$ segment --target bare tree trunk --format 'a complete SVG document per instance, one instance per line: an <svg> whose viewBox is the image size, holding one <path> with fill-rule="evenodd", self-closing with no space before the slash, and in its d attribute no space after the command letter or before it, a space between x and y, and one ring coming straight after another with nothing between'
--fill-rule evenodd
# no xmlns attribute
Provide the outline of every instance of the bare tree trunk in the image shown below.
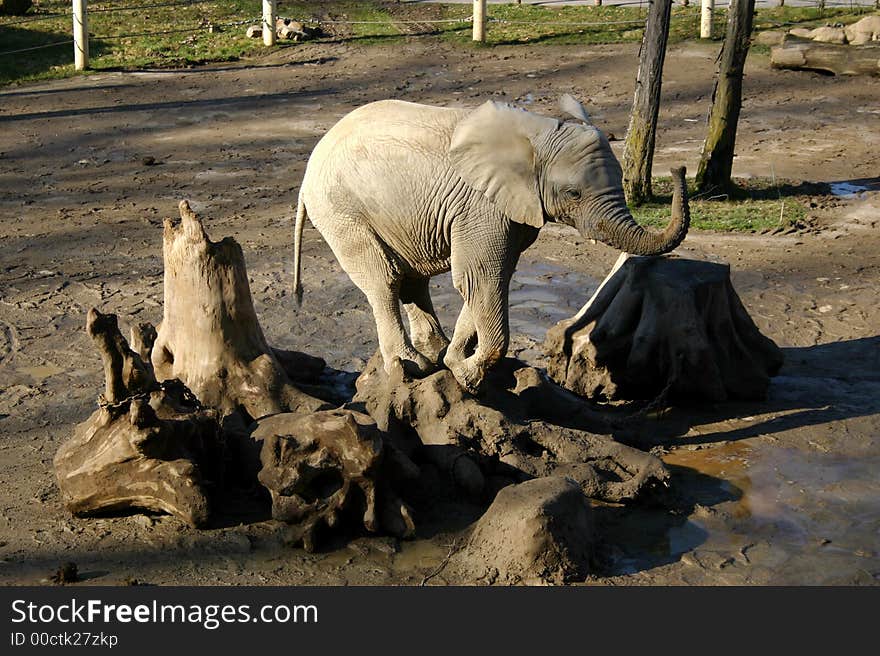
<svg viewBox="0 0 880 656"><path fill-rule="evenodd" d="M700 191L729 186L734 155L737 126L741 107L743 70L749 47L752 28L755 0L732 0L729 9L726 34L719 59L719 64L708 123L708 131L696 177L697 187Z"/></svg>
<svg viewBox="0 0 880 656"><path fill-rule="evenodd" d="M627 200L631 204L640 204L649 198L652 192L651 183L651 173L655 141L655 134L660 102L663 66L669 30L672 0L651 0L644 36L642 41L633 107L626 137L623 160L624 188Z"/></svg>

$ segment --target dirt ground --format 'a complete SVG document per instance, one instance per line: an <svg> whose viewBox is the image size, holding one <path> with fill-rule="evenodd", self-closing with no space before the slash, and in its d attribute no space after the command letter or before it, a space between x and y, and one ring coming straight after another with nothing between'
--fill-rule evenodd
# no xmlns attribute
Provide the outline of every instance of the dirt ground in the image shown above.
<svg viewBox="0 0 880 656"><path fill-rule="evenodd" d="M637 63L637 45L574 47L535 44L475 50L419 36L402 45L302 44L249 63L182 70L102 74L0 90L0 566L0 583L39 584L64 561L75 561L87 583L118 584L132 578L152 584L406 584L446 582L441 564L474 512L425 507L418 540L402 542L364 537L317 555L281 546L279 526L260 516L198 532L167 516L73 519L62 506L50 463L57 448L92 411L103 384L100 359L83 329L89 307L119 314L121 322L160 321L162 297L161 220L188 197L214 239L232 234L244 247L257 310L271 344L321 355L335 368L358 372L377 345L370 310L311 226L305 231L304 307L295 311L292 296L292 204L310 151L321 135L346 112L368 101L390 98L468 107L490 98L508 99L549 114L563 91L583 99L598 126L619 136L625 134ZM597 508L602 541L594 584L876 584L880 578L880 312L876 301L880 275L880 171L880 78L843 78L771 70L765 55L749 57L734 174L826 183L855 182L846 196L815 196L807 230L784 235L690 233L679 254L731 263L734 285L761 329L785 349L786 363L766 402L684 408L642 426L642 447L663 455L673 471L674 507ZM570 230L550 225L524 257L512 287L512 353L539 365L544 330L582 305L619 255L613 249L585 242ZM655 167L659 175L680 162L696 171L718 45L689 43L672 47L667 59ZM447 276L434 282L435 303L450 326L459 304Z"/></svg>

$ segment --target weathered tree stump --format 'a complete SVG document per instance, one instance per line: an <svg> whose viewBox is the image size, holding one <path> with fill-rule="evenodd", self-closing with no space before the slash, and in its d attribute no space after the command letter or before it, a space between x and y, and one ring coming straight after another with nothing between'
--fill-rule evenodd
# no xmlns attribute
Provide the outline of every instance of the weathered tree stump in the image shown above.
<svg viewBox="0 0 880 656"><path fill-rule="evenodd" d="M880 75L880 43L865 43L861 45L840 45L809 40L789 35L785 37L781 45L771 48L770 63L775 68L799 70L813 70L831 73L838 75Z"/></svg>
<svg viewBox="0 0 880 656"><path fill-rule="evenodd" d="M731 285L728 266L703 261L623 255L586 305L572 318L561 322L548 331L545 348L549 358L548 373L564 387L590 399L632 399L653 398L663 394L679 400L765 399L770 377L776 374L782 363L782 353L774 342L760 333Z"/></svg>
<svg viewBox="0 0 880 656"><path fill-rule="evenodd" d="M65 504L76 516L133 509L170 513L195 526L203 526L209 519L210 509L208 487L222 478L224 448L216 413L203 409L193 395L178 380L159 384L139 354L132 350L120 332L115 314L104 315L92 308L87 317L87 331L97 344L104 362L105 391L99 400L100 408L76 428L74 436L60 447L54 459L55 473Z"/></svg>
<svg viewBox="0 0 880 656"><path fill-rule="evenodd" d="M290 535L292 543L302 543L306 551L314 551L319 542L322 530L347 525L408 538L415 530L410 510L394 491L393 482L412 480L418 476L419 470L411 461L388 445L372 419L362 413L341 409L304 414L283 413L260 420L252 438L262 442L261 459L263 467L257 478L271 493L273 518L292 524Z"/></svg>
<svg viewBox="0 0 880 656"><path fill-rule="evenodd" d="M213 243L186 201L180 203L181 224L176 228L168 218L164 223L163 251L165 267L164 280L164 314L152 350L152 362L157 380L177 378L184 382L205 406L218 409L224 416L242 408L252 419L287 411L314 411L327 406L323 402L299 390L293 383L279 360L278 355L267 343L255 313L241 247L231 237ZM313 369L319 359L283 351L282 356L288 361L305 362Z"/></svg>
<svg viewBox="0 0 880 656"><path fill-rule="evenodd" d="M451 477L459 489L474 499L490 494L498 481L509 483L556 474L565 475L576 481L588 497L617 502L633 499L654 484L665 481L669 474L656 457L619 443L607 436L580 429L588 424L608 431L604 423L582 400L543 377L540 372L513 359L504 359L490 372L480 399L465 392L447 369L417 380L409 379L399 365L386 374L380 353L373 357L358 380L354 403L362 403L381 429L411 458L431 462Z"/></svg>

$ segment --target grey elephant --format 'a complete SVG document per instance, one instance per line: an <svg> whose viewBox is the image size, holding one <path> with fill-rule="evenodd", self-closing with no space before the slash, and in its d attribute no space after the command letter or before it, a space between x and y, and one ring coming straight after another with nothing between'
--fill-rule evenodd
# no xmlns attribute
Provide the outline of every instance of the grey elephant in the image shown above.
<svg viewBox="0 0 880 656"><path fill-rule="evenodd" d="M343 269L365 294L373 310L386 371L396 357L412 376L431 372L441 360L465 389L477 394L488 369L505 356L509 341L508 286L521 252L531 245L546 222L553 221L574 227L583 235L633 254L650 255L671 252L685 237L689 224L684 168L674 170L671 220L663 232L648 231L635 222L624 200L621 168L605 136L593 126L581 104L567 95L560 106L577 120L564 122L491 100L475 109L444 108L391 100L370 103L347 114L320 140L310 157L300 191L295 224L295 290L299 299L302 231L306 215L328 243ZM429 293L429 277L451 270L454 285L465 300L450 343L437 318ZM403 303L411 333L405 332L399 304Z"/></svg>

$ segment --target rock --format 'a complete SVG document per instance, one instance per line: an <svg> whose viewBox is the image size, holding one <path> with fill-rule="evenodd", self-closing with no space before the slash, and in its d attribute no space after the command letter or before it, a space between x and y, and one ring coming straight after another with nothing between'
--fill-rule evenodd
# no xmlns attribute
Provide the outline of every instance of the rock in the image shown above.
<svg viewBox="0 0 880 656"><path fill-rule="evenodd" d="M78 566L73 562L67 562L62 565L54 572L50 575L50 581L58 585L64 585L77 582L80 580L78 570Z"/></svg>
<svg viewBox="0 0 880 656"><path fill-rule="evenodd" d="M785 33L781 31L773 30L765 30L767 31L760 32L755 36L754 41L757 44L769 46L779 45L784 41Z"/></svg>
<svg viewBox="0 0 880 656"><path fill-rule="evenodd" d="M814 29L809 36L815 41L825 43L839 44L841 45L847 43L847 38L844 29L839 27L824 26Z"/></svg>
<svg viewBox="0 0 880 656"><path fill-rule="evenodd" d="M849 43L853 45L863 45L875 41L880 41L880 15L869 15L850 25L844 27L844 32Z"/></svg>
<svg viewBox="0 0 880 656"><path fill-rule="evenodd" d="M589 572L594 538L591 506L577 483L566 477L551 475L504 488L477 523L465 547L451 557L449 572L469 580L505 584L555 584L584 579Z"/></svg>
<svg viewBox="0 0 880 656"><path fill-rule="evenodd" d="M798 37L811 39L812 37L813 30L808 28L794 28L789 30L789 34Z"/></svg>
<svg viewBox="0 0 880 656"><path fill-rule="evenodd" d="M252 25L247 28L246 33L247 38L260 38L262 35L262 29L260 25Z"/></svg>

